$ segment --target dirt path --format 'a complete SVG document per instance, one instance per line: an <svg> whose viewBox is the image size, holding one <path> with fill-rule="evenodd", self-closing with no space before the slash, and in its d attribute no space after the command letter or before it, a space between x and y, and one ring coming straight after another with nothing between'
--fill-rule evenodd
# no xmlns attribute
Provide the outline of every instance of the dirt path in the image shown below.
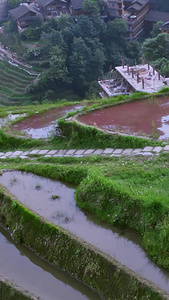
<svg viewBox="0 0 169 300"><path fill-rule="evenodd" d="M23 62L18 59L17 60L17 55L9 50L8 48L5 49L1 44L0 46L0 54L3 58L4 57L6 56L8 60L9 62L9 60L14 63L19 64L30 69L33 67Z"/></svg>

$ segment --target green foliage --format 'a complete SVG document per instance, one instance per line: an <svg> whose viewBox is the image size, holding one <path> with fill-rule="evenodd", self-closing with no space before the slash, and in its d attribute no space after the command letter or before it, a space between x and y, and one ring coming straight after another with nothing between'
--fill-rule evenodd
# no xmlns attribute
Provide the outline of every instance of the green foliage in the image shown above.
<svg viewBox="0 0 169 300"><path fill-rule="evenodd" d="M111 299L112 295L112 286L113 288L113 297L126 299L129 295L133 300L137 296L140 300L147 299L163 300L163 295L141 280L133 275L129 270L127 271L116 262L97 250L93 249L91 246L81 242L74 236L70 235L67 231L48 223L35 215L19 204L13 208L11 199L8 197L2 196L0 200L0 218L7 227L12 231L15 229L15 233L13 235L17 242L23 242L28 247L32 249L44 259L47 260L54 265L72 274L92 287L97 289L102 296L107 299Z"/></svg>
<svg viewBox="0 0 169 300"><path fill-rule="evenodd" d="M24 0L8 0L9 8L9 9L13 9L19 6L19 4L25 2Z"/></svg>
<svg viewBox="0 0 169 300"><path fill-rule="evenodd" d="M156 60L163 57L167 59L169 59L169 53L168 48L169 50L169 45L168 34L164 33L160 33L162 34L158 34L158 36L154 38L145 40L145 41L143 44L143 52L147 60L152 61Z"/></svg>
<svg viewBox="0 0 169 300"><path fill-rule="evenodd" d="M83 5L88 12L89 16L85 15L81 15L77 17L77 22L74 22L70 15L62 15L59 19L52 18L42 23L38 18L31 27L25 29L20 35L16 34L15 36L9 32L10 37L1 35L2 43L9 47L19 54L30 64L37 67L43 73L40 81L28 90L31 94L31 99L36 97L38 101L43 99L46 90L54 91L55 99L61 90L66 90L70 89L82 97L86 96L93 98L98 92L98 86L96 89L96 82L103 74L121 63L121 59L124 58L126 63L133 63L138 60L139 54L139 49L138 42L129 42L123 38L127 30L126 23L121 19L116 19L108 23L103 23L97 15L100 9L104 14L105 6L104 0L86 0ZM5 27L9 27L8 31L11 31L9 25ZM90 16L92 13L92 19Z"/></svg>
<svg viewBox="0 0 169 300"><path fill-rule="evenodd" d="M168 157L162 157L158 159L150 161L145 161L125 160L124 158L113 163L109 162L106 164L100 163L99 167L90 167L86 178L81 182L76 191L77 203L83 208L95 214L100 218L108 222L113 225L116 224L124 226L128 226L138 230L143 237L144 246L155 261L160 265L168 269L169 269L169 260L167 254L169 250L168 236L169 230L168 205L168 188L166 184L168 180L169 173L168 168Z"/></svg>
<svg viewBox="0 0 169 300"><path fill-rule="evenodd" d="M114 39L118 40L122 37L121 36L125 37L123 36L126 34L127 30L127 25L125 21L123 19L119 18L115 18L115 19L107 24L107 30L106 35L107 33L108 38L112 38L114 41Z"/></svg>
<svg viewBox="0 0 169 300"><path fill-rule="evenodd" d="M43 145L43 142L38 141L36 140L32 140L20 138L16 138L12 136L5 134L1 128L0 131L0 145L1 151L13 150L20 147L21 148L29 148L36 147L38 145Z"/></svg>
<svg viewBox="0 0 169 300"><path fill-rule="evenodd" d="M150 33L151 37L154 38L158 36L159 33L160 35L160 31L161 32L159 28L160 28L160 26L164 23L161 21L159 21L153 25L153 28L151 32Z"/></svg>
<svg viewBox="0 0 169 300"><path fill-rule="evenodd" d="M163 57L161 58L160 58L152 62L152 65L156 68L154 69L159 70L161 75L167 77L169 76L169 60Z"/></svg>
<svg viewBox="0 0 169 300"><path fill-rule="evenodd" d="M169 92L169 88L167 86L166 88L162 88L159 92L160 93L168 93Z"/></svg>
<svg viewBox="0 0 169 300"><path fill-rule="evenodd" d="M102 131L92 127L87 126L83 126L74 122L66 122L62 119L58 119L58 124L62 131L64 136L68 137L68 146L71 148L99 148L103 149L108 147L113 148L141 148L147 145L156 145L160 143L141 138L127 136L117 135L112 135L104 133Z"/></svg>
<svg viewBox="0 0 169 300"><path fill-rule="evenodd" d="M82 5L83 11L88 14L91 15L98 15L99 13L99 8L96 0L84 0L83 4Z"/></svg>
<svg viewBox="0 0 169 300"><path fill-rule="evenodd" d="M5 34L17 33L17 26L16 22L12 19L9 19L8 23L7 21L6 24L4 26L4 30Z"/></svg>
<svg viewBox="0 0 169 300"><path fill-rule="evenodd" d="M30 27L28 28L27 28L22 32L21 37L22 40L35 41L39 39L40 37L41 32L41 28L39 27Z"/></svg>

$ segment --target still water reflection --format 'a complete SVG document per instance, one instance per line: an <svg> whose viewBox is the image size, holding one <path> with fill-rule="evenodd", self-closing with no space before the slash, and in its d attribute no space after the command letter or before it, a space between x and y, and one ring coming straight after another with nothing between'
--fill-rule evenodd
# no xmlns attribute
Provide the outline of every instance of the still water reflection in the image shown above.
<svg viewBox="0 0 169 300"><path fill-rule="evenodd" d="M0 275L2 275L10 280L15 281L18 285L44 300L65 300L69 299L82 300L89 299L93 300L97 300L102 299L98 295L86 286L80 282L76 280L63 271L59 270L41 259L28 249L22 245L14 243L14 242L8 233L0 226Z"/></svg>
<svg viewBox="0 0 169 300"><path fill-rule="evenodd" d="M21 202L29 207L52 222L72 232L84 240L95 246L116 259L120 262L144 277L150 280L169 293L169 274L163 271L153 263L146 254L140 245L140 237L134 232L130 230L121 230L104 224L96 223L93 217L86 215L80 210L76 204L74 196L74 189L57 181L44 178L28 173L15 171L11 172L5 172L0 178L0 183L7 187L9 191L17 197Z"/></svg>

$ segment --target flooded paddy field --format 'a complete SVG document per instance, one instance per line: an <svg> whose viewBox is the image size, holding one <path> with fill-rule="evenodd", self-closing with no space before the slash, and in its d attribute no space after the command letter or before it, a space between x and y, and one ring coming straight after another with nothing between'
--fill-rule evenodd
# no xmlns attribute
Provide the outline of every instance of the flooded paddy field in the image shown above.
<svg viewBox="0 0 169 300"><path fill-rule="evenodd" d="M169 97L160 97L152 99L151 98L134 102L126 103L119 105L106 108L100 109L79 117L77 120L86 125L96 126L104 130L111 132L116 132L125 134L129 135L144 136L155 138L157 138L160 140L169 140Z"/></svg>
<svg viewBox="0 0 169 300"><path fill-rule="evenodd" d="M127 229L119 229L96 221L93 216L83 213L76 204L74 196L74 188L57 181L52 180L28 173L16 171L10 171L8 172L4 172L0 177L0 183L6 187L11 193L17 197L19 201L36 212L38 214L46 218L53 223L62 227L68 230L89 243L100 249L124 265L151 281L164 290L169 294L169 273L164 271L155 265L149 258L141 246L141 237L134 231Z"/></svg>
<svg viewBox="0 0 169 300"><path fill-rule="evenodd" d="M57 120L62 117L66 115L68 112L77 110L81 110L84 106L84 104L79 103L79 104L67 106L53 108L42 113L38 113L35 115L30 116L23 119L23 120L16 123L12 125L11 130L13 133L18 132L16 133L21 132L21 134L25 134L30 137L35 139L46 138L55 133L55 128L57 125Z"/></svg>
<svg viewBox="0 0 169 300"><path fill-rule="evenodd" d="M25 290L27 290L32 293L37 297L43 300L48 300L46 299L55 300L57 299L62 300L72 299L75 300L101 300L100 296L85 285L79 281L70 276L65 272L55 267L44 261L23 245L14 242L8 232L6 232L0 225L0 275L2 275L9 280L14 282Z"/></svg>

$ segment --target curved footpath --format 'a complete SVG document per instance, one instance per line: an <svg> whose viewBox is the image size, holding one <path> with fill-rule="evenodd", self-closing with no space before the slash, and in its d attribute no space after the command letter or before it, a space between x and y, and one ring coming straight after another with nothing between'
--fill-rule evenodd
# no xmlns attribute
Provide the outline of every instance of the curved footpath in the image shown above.
<svg viewBox="0 0 169 300"><path fill-rule="evenodd" d="M96 156L96 155L113 157L126 156L138 156L136 155L149 156L157 155L160 153L169 153L169 145L167 145L163 147L159 146L154 147L150 146L147 146L143 148L138 148L134 149L130 148L124 149L115 149L111 148L101 149L86 149L88 150L82 149L78 150L74 149L64 150L43 150L37 149L29 151L9 151L5 153L4 152L0 152L0 159L13 158L19 157L23 159L38 155L46 157L61 157L65 156L80 157L90 156L88 155Z"/></svg>

